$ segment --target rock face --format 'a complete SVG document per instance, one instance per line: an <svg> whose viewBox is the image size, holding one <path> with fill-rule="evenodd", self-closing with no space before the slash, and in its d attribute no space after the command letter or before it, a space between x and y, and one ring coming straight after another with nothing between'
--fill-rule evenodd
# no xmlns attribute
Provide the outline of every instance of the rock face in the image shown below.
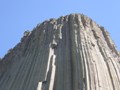
<svg viewBox="0 0 120 90"><path fill-rule="evenodd" d="M39 25L31 32L25 31L24 36L21 40L21 42L17 44L14 48L9 50L9 51L5 56L0 62L0 90L120 90L120 63L119 65L120 59L119 52L117 51L113 42L110 37L108 32L102 27L98 25L93 21L89 18L83 15L79 14L73 14L62 17L61 17L57 19L51 19L42 23Z"/></svg>

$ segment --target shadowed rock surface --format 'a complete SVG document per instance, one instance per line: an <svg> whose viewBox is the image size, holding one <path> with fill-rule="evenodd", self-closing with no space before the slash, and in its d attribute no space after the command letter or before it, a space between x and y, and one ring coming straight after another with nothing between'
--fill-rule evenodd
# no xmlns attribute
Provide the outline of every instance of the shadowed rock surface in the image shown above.
<svg viewBox="0 0 120 90"><path fill-rule="evenodd" d="M98 25L93 21L89 18L81 14L72 14L64 17L61 17L57 19L51 19L42 23L35 28L32 32L27 31L24 33L24 37L22 38L20 43L17 44L14 48L9 50L9 51L1 61L0 59L0 90L120 90L120 58L119 53L116 49L114 44L110 37L108 32L102 27Z"/></svg>

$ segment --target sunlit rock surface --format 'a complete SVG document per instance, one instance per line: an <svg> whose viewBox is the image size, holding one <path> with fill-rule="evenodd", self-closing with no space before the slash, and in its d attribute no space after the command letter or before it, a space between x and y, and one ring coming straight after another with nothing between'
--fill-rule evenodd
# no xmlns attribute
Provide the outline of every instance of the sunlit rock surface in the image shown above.
<svg viewBox="0 0 120 90"><path fill-rule="evenodd" d="M108 32L102 27L97 24L89 18L81 14L73 14L62 17L61 17L57 19L51 19L40 24L32 31L31 32L27 31L24 33L24 37L22 38L20 43L17 44L14 48L9 50L9 51L1 61L0 59L0 90L120 90L120 58L119 53L116 49L114 44L110 37Z"/></svg>

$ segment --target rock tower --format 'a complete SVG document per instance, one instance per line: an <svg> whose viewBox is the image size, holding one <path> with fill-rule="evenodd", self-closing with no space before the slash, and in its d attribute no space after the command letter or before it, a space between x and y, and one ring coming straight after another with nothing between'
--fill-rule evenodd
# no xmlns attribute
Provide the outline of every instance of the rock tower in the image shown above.
<svg viewBox="0 0 120 90"><path fill-rule="evenodd" d="M120 90L120 55L118 51L117 51L113 42L110 37L109 33L103 28L105 27L100 26L97 24L92 20L86 16L81 14L73 14L62 17L64 16L57 19L51 19L40 24L35 27L31 32L27 31L25 32L23 37L19 43L13 48L9 50L9 51L0 62L0 90Z"/></svg>

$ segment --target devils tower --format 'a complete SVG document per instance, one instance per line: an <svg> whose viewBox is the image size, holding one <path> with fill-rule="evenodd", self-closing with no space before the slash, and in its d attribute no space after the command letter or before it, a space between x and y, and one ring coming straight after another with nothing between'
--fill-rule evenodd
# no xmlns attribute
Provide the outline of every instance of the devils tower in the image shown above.
<svg viewBox="0 0 120 90"><path fill-rule="evenodd" d="M97 24L92 20L86 16L81 14L70 14L72 15L63 16L57 19L52 19L45 21L37 26L30 32L26 31L20 42L13 48L9 50L9 51L0 62L0 90L120 90L120 53L116 50L115 45L110 37L109 33L101 26Z"/></svg>

